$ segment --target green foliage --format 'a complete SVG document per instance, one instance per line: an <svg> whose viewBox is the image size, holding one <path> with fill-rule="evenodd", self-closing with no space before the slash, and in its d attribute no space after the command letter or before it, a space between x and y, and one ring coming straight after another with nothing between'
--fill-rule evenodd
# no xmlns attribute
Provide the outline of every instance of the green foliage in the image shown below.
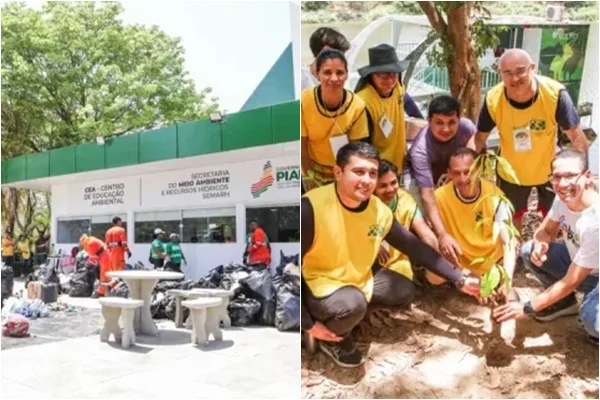
<svg viewBox="0 0 600 400"><path fill-rule="evenodd" d="M472 10L472 22L470 27L472 34L472 44L476 58L482 57L488 49L497 47L499 43L498 34L507 29L505 27L491 26L485 23L491 19L491 14L484 4L489 2L477 1L469 2ZM445 35L441 35L439 42L435 45L427 55L428 62L432 65L440 67L445 67L454 56L454 51L452 45ZM464 6L466 2L443 2L437 1L435 5L440 15L444 16L449 25L453 21L447 21L446 11L452 8L456 8Z"/></svg>
<svg viewBox="0 0 600 400"><path fill-rule="evenodd" d="M330 6L327 2L319 1L304 1L302 2L301 3L301 10L302 12L313 11L317 11L325 9Z"/></svg>
<svg viewBox="0 0 600 400"><path fill-rule="evenodd" d="M156 27L125 26L119 18L124 8L118 3L81 3L47 2L41 11L34 10L21 3L8 2L2 6L2 127L3 144L9 151L3 153L3 157L12 157L25 153L82 143L96 136L122 134L201 118L217 108L214 99L210 99L211 88L198 92L184 69L184 51L179 38L170 37Z"/></svg>
<svg viewBox="0 0 600 400"><path fill-rule="evenodd" d="M500 270L497 265L494 265L489 271L482 276L480 290L480 294L482 298L487 298L491 296L493 292L499 284L501 279L501 274Z"/></svg>

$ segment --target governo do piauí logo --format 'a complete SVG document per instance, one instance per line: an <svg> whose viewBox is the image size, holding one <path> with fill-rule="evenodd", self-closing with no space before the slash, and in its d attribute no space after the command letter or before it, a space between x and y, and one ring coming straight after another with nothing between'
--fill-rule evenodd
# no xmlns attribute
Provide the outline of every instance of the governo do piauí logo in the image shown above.
<svg viewBox="0 0 600 400"><path fill-rule="evenodd" d="M251 185L251 193L254 198L258 198L262 194L268 190L274 183L273 168L271 162L267 161L264 165L262 169L262 173L257 181Z"/></svg>

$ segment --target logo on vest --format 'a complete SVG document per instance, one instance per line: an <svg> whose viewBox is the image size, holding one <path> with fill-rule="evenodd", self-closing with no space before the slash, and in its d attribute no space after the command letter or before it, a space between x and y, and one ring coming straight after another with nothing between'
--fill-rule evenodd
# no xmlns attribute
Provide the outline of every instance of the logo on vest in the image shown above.
<svg viewBox="0 0 600 400"><path fill-rule="evenodd" d="M382 237L384 232L384 227L380 225L372 225L369 227L368 236L369 237Z"/></svg>
<svg viewBox="0 0 600 400"><path fill-rule="evenodd" d="M535 131L535 130L539 131L547 129L546 128L546 121L544 120L531 120L530 125L530 130Z"/></svg>
<svg viewBox="0 0 600 400"><path fill-rule="evenodd" d="M478 222L482 221L483 219L483 213L482 211L478 211L475 215L475 221Z"/></svg>

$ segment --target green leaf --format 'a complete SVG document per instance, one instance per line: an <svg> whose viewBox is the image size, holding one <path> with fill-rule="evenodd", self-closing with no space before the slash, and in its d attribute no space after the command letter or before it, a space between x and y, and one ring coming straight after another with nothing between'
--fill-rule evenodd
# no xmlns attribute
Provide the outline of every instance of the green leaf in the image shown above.
<svg viewBox="0 0 600 400"><path fill-rule="evenodd" d="M503 175L509 178L509 182L518 185L520 184L518 179L514 170L510 164L507 160L501 157L497 157L498 167L499 170L503 172Z"/></svg>
<svg viewBox="0 0 600 400"><path fill-rule="evenodd" d="M496 263L495 268L496 268L500 271L502 282L506 285L507 293L510 291L511 287L511 281L506 270L502 265Z"/></svg>
<svg viewBox="0 0 600 400"><path fill-rule="evenodd" d="M489 261L489 257L481 257L474 259L470 264L469 266L473 266L477 264L485 263L485 262Z"/></svg>
<svg viewBox="0 0 600 400"><path fill-rule="evenodd" d="M482 298L486 298L490 296L495 288L497 287L500 281L501 277L499 269L494 266L488 272L484 274L481 281L480 292Z"/></svg>

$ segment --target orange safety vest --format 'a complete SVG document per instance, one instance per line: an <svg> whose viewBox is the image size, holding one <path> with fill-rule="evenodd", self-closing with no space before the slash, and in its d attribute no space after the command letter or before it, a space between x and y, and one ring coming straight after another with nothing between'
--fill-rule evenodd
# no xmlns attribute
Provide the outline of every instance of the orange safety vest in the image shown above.
<svg viewBox="0 0 600 400"><path fill-rule="evenodd" d="M271 264L271 257L266 235L264 231L261 228L257 228L253 233L248 247L249 257L249 264L263 263L267 265Z"/></svg>
<svg viewBox="0 0 600 400"><path fill-rule="evenodd" d="M105 243L99 239L95 237L91 236L87 236L81 243L81 247L92 257L98 257L98 259L102 259L104 257L108 256L107 249Z"/></svg>
<svg viewBox="0 0 600 400"><path fill-rule="evenodd" d="M129 250L126 241L127 237L126 232L124 228L119 226L113 226L106 232L105 241L112 258L113 256L115 260L121 261L125 261L125 253Z"/></svg>

